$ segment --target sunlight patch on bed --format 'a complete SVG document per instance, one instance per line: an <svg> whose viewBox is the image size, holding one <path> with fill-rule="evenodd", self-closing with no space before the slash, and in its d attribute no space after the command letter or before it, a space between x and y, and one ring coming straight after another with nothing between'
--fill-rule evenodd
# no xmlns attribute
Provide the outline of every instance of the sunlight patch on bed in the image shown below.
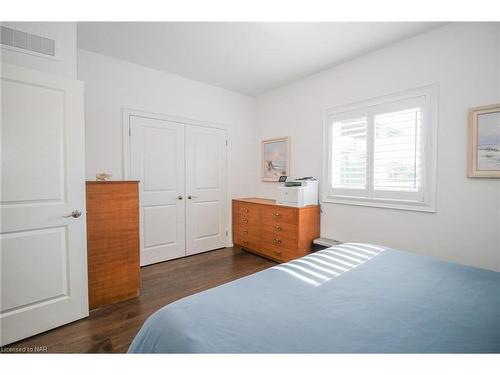
<svg viewBox="0 0 500 375"><path fill-rule="evenodd" d="M376 251L377 251L377 253L381 252L385 250L383 247L378 246L369 244L355 243L350 243L346 244L342 244L342 246L354 246L354 245L358 246L358 249L363 249L367 247Z"/></svg>
<svg viewBox="0 0 500 375"><path fill-rule="evenodd" d="M349 244L350 245L343 244L341 245L336 245L339 246L343 246L341 247L347 249L351 250L358 251L359 254L372 255L376 255L381 251L375 251L371 249L360 248L360 247Z"/></svg>
<svg viewBox="0 0 500 375"><path fill-rule="evenodd" d="M296 272L288 269L281 266L278 266L273 268L274 269L285 272L290 275L298 279L314 286L318 286L321 284L320 283L314 280L304 276L299 273Z"/></svg>
<svg viewBox="0 0 500 375"><path fill-rule="evenodd" d="M311 259L316 261L319 262L325 263L330 266L343 272L348 270L353 267L349 265L348 269L345 265L340 266L340 265L333 262L331 261L336 259L325 254L323 254L315 253L308 256L308 259Z"/></svg>
<svg viewBox="0 0 500 375"><path fill-rule="evenodd" d="M339 247L335 249L338 251L341 251L348 254L353 255L356 257L359 257L365 259L370 259L371 257L371 256L359 253L360 252L351 251L353 250L348 250L344 248Z"/></svg>
<svg viewBox="0 0 500 375"><path fill-rule="evenodd" d="M291 261L280 265L273 268L284 272L312 286L318 286L353 269L370 260L385 250L384 248L371 245L352 243L347 244L343 244L314 253L302 258Z"/></svg>
<svg viewBox="0 0 500 375"><path fill-rule="evenodd" d="M356 263L353 265L356 265L363 262L363 260L350 256L341 253L340 254L336 248L337 251L327 250L323 250L323 251L328 253L333 254L336 256L341 257L341 259L345 259L351 262L352 262Z"/></svg>
<svg viewBox="0 0 500 375"><path fill-rule="evenodd" d="M340 274L343 272L348 270L349 268L340 267L337 265L331 262L321 259L314 254L314 255L309 256L308 255L307 260L312 263L317 264L319 263L320 266L325 266L331 268L335 273Z"/></svg>
<svg viewBox="0 0 500 375"><path fill-rule="evenodd" d="M345 259L339 259L338 257L334 256L338 254L333 251L329 250L323 250L320 252L324 253L320 255L327 256L333 261L337 263L339 263L350 268L354 267L358 264L354 263L355 264L346 261Z"/></svg>
<svg viewBox="0 0 500 375"><path fill-rule="evenodd" d="M327 268L315 264L308 259L309 260L301 259L297 259L299 260L295 260L295 262L307 265L323 272L325 272L331 275L339 275L339 272L336 272Z"/></svg>

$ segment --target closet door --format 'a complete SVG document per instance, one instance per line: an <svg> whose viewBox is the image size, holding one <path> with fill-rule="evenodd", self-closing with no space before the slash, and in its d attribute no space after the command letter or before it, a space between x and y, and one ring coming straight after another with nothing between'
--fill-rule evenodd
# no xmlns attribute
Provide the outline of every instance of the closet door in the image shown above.
<svg viewBox="0 0 500 375"><path fill-rule="evenodd" d="M224 247L226 246L227 230L227 218L226 157L227 153L226 134L225 130L190 125L186 127L186 192L187 196L186 205L186 254L189 255Z"/></svg>
<svg viewBox="0 0 500 375"><path fill-rule="evenodd" d="M140 200L141 266L185 256L185 212L184 193L185 189L184 128L183 124L156 119L136 116L130 116L130 174L132 179L140 180Z"/></svg>

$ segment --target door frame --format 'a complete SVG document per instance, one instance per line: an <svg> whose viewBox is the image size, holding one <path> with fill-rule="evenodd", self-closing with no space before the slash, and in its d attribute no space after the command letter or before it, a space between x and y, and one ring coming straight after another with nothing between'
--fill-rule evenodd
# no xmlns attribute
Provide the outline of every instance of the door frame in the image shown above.
<svg viewBox="0 0 500 375"><path fill-rule="evenodd" d="M230 183L231 179L231 172L230 168L231 162L231 139L232 134L229 127L223 124L170 115L125 107L122 107L122 129L123 151L123 175L125 180L131 178L131 166L130 137L129 133L130 125L130 117L134 116L162 120L181 124L182 125L191 125L224 130L226 133L227 144L226 151L226 194L227 212L226 229L227 233L226 240L226 247L233 247L232 234L232 230L231 187Z"/></svg>

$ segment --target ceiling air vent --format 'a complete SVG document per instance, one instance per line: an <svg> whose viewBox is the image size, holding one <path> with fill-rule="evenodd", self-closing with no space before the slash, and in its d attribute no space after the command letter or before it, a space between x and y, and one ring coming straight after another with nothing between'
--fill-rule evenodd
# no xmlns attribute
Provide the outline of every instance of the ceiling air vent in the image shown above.
<svg viewBox="0 0 500 375"><path fill-rule="evenodd" d="M23 51L55 57L55 40L28 33L3 26L0 27L1 37L1 45L12 47Z"/></svg>

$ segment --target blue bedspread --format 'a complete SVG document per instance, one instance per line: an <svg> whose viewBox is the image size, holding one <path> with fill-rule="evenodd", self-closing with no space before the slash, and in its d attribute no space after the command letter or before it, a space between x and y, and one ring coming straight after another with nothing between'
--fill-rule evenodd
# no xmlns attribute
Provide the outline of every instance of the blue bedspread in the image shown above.
<svg viewBox="0 0 500 375"><path fill-rule="evenodd" d="M477 353L500 353L500 273L441 261L432 258L366 244L348 243L324 250L171 303L155 313L146 321L129 348L130 353Z"/></svg>

